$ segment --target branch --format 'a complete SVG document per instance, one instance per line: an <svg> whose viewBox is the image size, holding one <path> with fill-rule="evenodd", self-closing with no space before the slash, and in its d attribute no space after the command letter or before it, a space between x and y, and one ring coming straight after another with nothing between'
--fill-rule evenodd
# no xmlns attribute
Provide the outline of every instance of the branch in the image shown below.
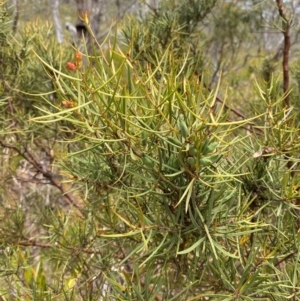
<svg viewBox="0 0 300 301"><path fill-rule="evenodd" d="M69 193L60 182L56 179L57 175L53 173L50 169L45 166L41 164L35 156L27 146L23 146L24 150L25 151L22 151L14 145L8 144L0 140L0 146L16 151L20 156L34 167L37 172L41 174L44 178L48 180L50 184L60 190L60 191L67 201L72 205L78 209L80 213L84 216L84 213L80 205L78 205L76 199L73 194ZM50 158L50 162L53 162L54 157L53 156L50 151L49 154L51 154Z"/></svg>
<svg viewBox="0 0 300 301"><path fill-rule="evenodd" d="M56 245L43 243L30 239L26 240L22 240L15 243L15 245L19 246L30 247L49 248L51 248L62 249L62 248L82 253L91 254L103 254L101 253L103 252L98 249L95 250L90 248L78 248L70 246L68 246L62 245L58 243L54 244Z"/></svg>

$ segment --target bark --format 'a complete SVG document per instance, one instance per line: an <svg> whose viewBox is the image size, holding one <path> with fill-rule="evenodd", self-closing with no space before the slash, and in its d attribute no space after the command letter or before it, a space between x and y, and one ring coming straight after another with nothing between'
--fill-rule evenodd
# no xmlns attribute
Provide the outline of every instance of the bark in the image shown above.
<svg viewBox="0 0 300 301"><path fill-rule="evenodd" d="M63 30L61 24L59 14L59 0L50 0L51 4L52 11L53 15L53 20L55 28L56 34L57 39L58 43L62 43L64 38L63 34Z"/></svg>

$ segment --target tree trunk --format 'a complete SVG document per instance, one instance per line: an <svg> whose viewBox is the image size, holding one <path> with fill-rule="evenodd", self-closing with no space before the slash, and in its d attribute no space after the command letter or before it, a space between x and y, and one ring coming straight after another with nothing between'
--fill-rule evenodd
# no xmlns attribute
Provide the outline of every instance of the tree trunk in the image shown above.
<svg viewBox="0 0 300 301"><path fill-rule="evenodd" d="M63 30L61 24L59 14L59 0L50 0L51 4L52 11L53 15L53 20L55 28L57 39L58 43L62 43L64 38L63 34Z"/></svg>
<svg viewBox="0 0 300 301"><path fill-rule="evenodd" d="M75 0L76 2L77 7L78 17L76 25L77 30L80 37L87 34L87 29L82 19L83 15L86 13L88 17L90 24L91 29L93 33L96 38L98 37L101 23L103 18L104 12L104 1L102 0Z"/></svg>
<svg viewBox="0 0 300 301"><path fill-rule="evenodd" d="M12 26L13 33L16 33L18 21L19 19L19 0L13 0L14 11L13 22L13 28Z"/></svg>

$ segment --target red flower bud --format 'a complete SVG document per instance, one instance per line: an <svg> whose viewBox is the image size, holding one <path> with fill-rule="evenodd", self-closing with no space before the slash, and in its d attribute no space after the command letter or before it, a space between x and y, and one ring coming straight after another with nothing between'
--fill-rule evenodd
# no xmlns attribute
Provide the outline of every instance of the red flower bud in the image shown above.
<svg viewBox="0 0 300 301"><path fill-rule="evenodd" d="M75 64L71 62L67 62L66 65L66 66L69 70L74 71L76 70L76 65Z"/></svg>

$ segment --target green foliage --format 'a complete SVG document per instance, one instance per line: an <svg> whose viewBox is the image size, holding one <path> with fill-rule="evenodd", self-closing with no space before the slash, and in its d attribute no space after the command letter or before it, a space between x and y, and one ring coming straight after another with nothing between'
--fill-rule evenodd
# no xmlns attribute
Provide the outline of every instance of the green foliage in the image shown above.
<svg viewBox="0 0 300 301"><path fill-rule="evenodd" d="M54 211L62 197L57 191L49 186L54 177L53 172L55 168L50 164L54 157L50 155L55 147L56 139L62 138L57 129L57 125L42 126L28 121L31 117L40 115L35 106L40 105L46 99L53 101L55 97L55 90L52 85L53 81L46 69L37 59L37 55L42 53L49 63L54 65L57 69L61 68L60 62L62 57L68 58L68 50L60 49L52 37L51 30L40 23L31 23L24 27L23 31L13 37L11 33L10 13L5 4L0 5L0 41L1 45L0 56L1 63L0 138L1 157L0 192L0 241L1 249L0 258L1 266L0 293L3 300L18 299L22 300L50 298L51 294L47 292L48 286L52 285L51 278L46 280L46 273L51 267L48 262L50 258L45 259L46 264L44 265L44 253L31 246L35 244L35 239L39 238L38 245L43 246L45 241L41 237L46 235L45 216L50 206ZM60 178L58 171L55 178ZM57 284L57 278L52 282Z"/></svg>
<svg viewBox="0 0 300 301"><path fill-rule="evenodd" d="M97 251L88 263L95 268L84 269L82 256L75 267L87 281L101 271L102 288L110 286L110 292L102 293L106 299L142 300L160 298L164 300L200 300L205 297L214 300L250 299L254 300L287 298L299 284L294 276L298 273L297 258L298 243L296 206L298 178L294 171L287 168L288 161L297 166L297 150L299 146L298 129L293 125L297 114L291 109L282 109L283 98L271 91L276 86L272 81L266 91L257 84L256 89L264 110L245 120L228 121L228 108L217 100L217 91L211 93L203 86L198 77L180 78L180 72L165 72L166 62L173 61L173 52L167 48L160 59L156 61L155 68L149 67L145 72L138 60L133 60L116 48L111 48L109 57L102 55L92 60L94 64L73 73L70 79L68 74L60 77L60 90L56 91L63 101L65 94L73 96L72 105L67 108L55 106L33 121L45 124L67 120L76 128L77 140L70 144L70 153L64 158L63 169L69 173L69 178L74 180L85 188L85 222L74 232L71 244L83 248L88 244L89 250L102 250L102 257L97 256ZM80 240L76 243L75 232ZM158 69L161 77L155 76Z"/></svg>
<svg viewBox="0 0 300 301"><path fill-rule="evenodd" d="M10 18L9 20L10 15L9 10L6 8L4 3L1 3L0 6L0 44L1 48L0 53L0 60L3 72L1 75L1 91L3 94L5 88L3 84L4 78L4 74L8 74L9 73L10 75L16 72L17 72L17 64L14 64L13 61L15 59L12 55L8 60L7 57L6 53L11 51L10 50L10 45L9 41L10 33ZM11 81L12 80L12 76L10 76Z"/></svg>
<svg viewBox="0 0 300 301"><path fill-rule="evenodd" d="M126 42L132 44L131 50L131 54L134 59L138 59L144 64L150 64L155 65L157 61L164 53L166 47L175 55L171 58L175 61L166 62L169 73L175 66L180 69L185 65L184 73L189 72L201 74L204 68L204 61L202 56L202 52L199 46L201 41L206 36L197 27L206 17L210 13L217 0L199 1L195 0L187 1L170 1L160 1L158 9L154 9L144 18L133 17L130 22L126 22L123 32ZM188 54L185 58L183 54ZM187 59L188 64L184 63Z"/></svg>
<svg viewBox="0 0 300 301"><path fill-rule="evenodd" d="M2 100L3 113L1 119L2 128L10 124L10 115L14 117L14 128L7 131L1 131L1 148L9 155L0 161L5 170L12 168L17 179L24 158L40 177L32 176L28 180L41 179L58 188L65 198L56 197L57 191L47 200L43 193L23 193L24 199L3 195L1 202L0 242L1 246L0 261L1 266L0 291L4 299L37 300L281 300L299 299L299 254L299 190L298 151L300 144L298 124L298 113L293 107L285 108L278 81L271 75L266 82L259 79L253 83L249 101L253 103L253 114L243 118L227 101L218 97L222 82L222 77L214 90L209 90L206 84L207 74L198 70L191 62L187 44L181 43L179 52L172 37L155 50L146 40L141 42L140 38L147 30L132 35L125 51L119 47L117 38L105 49L100 44L98 57L75 53L75 58L70 58L69 49L60 48L44 35L30 29L28 37L31 50L22 61L24 66L12 84L8 70L6 79L15 89L6 93ZM19 50L8 45L4 55L10 58ZM180 20L182 6L174 12L174 20ZM136 43L141 43L142 55L136 55ZM68 61L76 67L75 71L67 69L65 65ZM182 14L194 14L196 10L192 5L191 10ZM10 112L11 98L16 111ZM138 27L134 22L125 29Z"/></svg>

